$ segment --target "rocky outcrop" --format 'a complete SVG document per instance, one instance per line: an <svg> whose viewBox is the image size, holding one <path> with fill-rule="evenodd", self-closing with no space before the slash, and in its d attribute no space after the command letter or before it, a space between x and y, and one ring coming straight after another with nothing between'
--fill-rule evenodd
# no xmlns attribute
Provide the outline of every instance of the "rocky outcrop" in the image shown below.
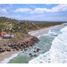
<svg viewBox="0 0 67 67"><path fill-rule="evenodd" d="M7 51L10 52L11 51L15 51L16 50L17 51L25 49L29 47L29 46L33 47L32 46L39 41L39 39L33 36L30 36L28 37L23 40L16 41L14 42L2 43L0 46L0 53Z"/></svg>

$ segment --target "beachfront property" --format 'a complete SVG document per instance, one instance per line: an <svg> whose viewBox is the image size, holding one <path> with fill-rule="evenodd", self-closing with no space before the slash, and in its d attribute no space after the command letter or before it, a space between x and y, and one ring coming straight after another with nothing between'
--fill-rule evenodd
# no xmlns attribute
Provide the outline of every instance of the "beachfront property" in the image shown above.
<svg viewBox="0 0 67 67"><path fill-rule="evenodd" d="M13 38L16 37L12 34L8 34L7 32L0 32L0 37L3 38Z"/></svg>

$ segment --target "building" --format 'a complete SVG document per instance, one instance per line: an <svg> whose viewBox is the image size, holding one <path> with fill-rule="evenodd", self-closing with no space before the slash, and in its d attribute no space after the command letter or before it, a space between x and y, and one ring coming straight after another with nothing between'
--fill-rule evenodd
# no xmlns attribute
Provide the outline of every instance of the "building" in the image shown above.
<svg viewBox="0 0 67 67"><path fill-rule="evenodd" d="M0 32L0 37L5 38L13 38L16 37L12 34L8 34L5 32Z"/></svg>

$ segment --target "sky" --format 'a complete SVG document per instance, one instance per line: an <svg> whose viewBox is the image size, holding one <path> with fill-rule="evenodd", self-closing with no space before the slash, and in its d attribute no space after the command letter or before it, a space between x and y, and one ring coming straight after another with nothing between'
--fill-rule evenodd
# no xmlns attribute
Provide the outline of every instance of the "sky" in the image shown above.
<svg viewBox="0 0 67 67"><path fill-rule="evenodd" d="M67 21L67 4L0 4L0 17L3 16L16 19L21 20L32 20L37 21L35 20L40 21Z"/></svg>

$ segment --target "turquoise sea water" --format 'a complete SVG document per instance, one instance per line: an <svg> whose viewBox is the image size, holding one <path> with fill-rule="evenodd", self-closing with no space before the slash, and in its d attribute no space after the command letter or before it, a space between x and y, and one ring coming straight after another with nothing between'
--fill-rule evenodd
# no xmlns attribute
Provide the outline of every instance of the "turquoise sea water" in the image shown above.
<svg viewBox="0 0 67 67"><path fill-rule="evenodd" d="M9 62L10 63L28 63L28 62L30 59L30 57L24 56L18 56L16 57Z"/></svg>
<svg viewBox="0 0 67 67"><path fill-rule="evenodd" d="M38 55L43 53L49 50L51 46L52 41L54 38L54 36L43 36L39 38L40 41L39 42L35 44L35 46L27 48L27 51L24 51L21 53L16 57L9 61L11 62L8 63L28 63L28 61L35 57L39 56ZM37 48L40 49L39 52L33 52L36 51ZM29 55L31 52L32 56L32 57Z"/></svg>

